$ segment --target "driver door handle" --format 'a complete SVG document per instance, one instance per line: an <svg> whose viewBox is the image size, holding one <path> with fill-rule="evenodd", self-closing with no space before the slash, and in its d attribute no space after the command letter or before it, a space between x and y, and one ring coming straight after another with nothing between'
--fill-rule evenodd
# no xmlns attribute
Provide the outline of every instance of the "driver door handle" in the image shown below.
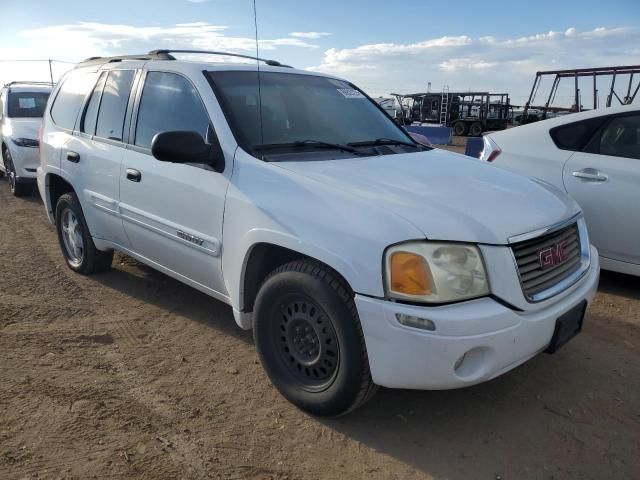
<svg viewBox="0 0 640 480"><path fill-rule="evenodd" d="M592 168L587 168L572 172L572 175L577 178L588 181L603 182L608 180L608 176L602 172L596 169Z"/></svg>
<svg viewBox="0 0 640 480"><path fill-rule="evenodd" d="M136 182L140 182L141 180L141 172L135 169L130 168L126 168L126 178L131 181Z"/></svg>

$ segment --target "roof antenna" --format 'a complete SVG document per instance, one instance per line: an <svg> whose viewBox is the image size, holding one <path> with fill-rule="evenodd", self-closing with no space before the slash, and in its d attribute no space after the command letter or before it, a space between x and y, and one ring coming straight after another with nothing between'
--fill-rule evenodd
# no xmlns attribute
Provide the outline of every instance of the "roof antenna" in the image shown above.
<svg viewBox="0 0 640 480"><path fill-rule="evenodd" d="M261 87L260 66L260 61L256 59L257 69L258 91L258 113L260 124L260 143L264 144L263 124L262 113ZM258 29L257 22L257 17L256 0L253 0L254 18L255 35L256 49L256 55L257 59L260 57L259 52Z"/></svg>

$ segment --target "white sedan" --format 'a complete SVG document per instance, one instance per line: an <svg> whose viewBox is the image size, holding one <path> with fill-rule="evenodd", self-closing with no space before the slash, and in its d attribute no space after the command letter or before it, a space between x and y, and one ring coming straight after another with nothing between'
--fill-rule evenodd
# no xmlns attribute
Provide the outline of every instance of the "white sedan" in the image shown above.
<svg viewBox="0 0 640 480"><path fill-rule="evenodd" d="M572 114L486 135L483 139L484 147L479 159L506 169L544 180L570 195L581 205L586 218L591 241L599 249L602 269L610 270L640 276L640 107L635 104Z"/></svg>

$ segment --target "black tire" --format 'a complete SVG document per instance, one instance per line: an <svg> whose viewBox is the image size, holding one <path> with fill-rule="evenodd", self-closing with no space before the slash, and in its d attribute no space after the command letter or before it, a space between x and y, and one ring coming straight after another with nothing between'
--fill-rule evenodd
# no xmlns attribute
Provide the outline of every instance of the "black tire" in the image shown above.
<svg viewBox="0 0 640 480"><path fill-rule="evenodd" d="M331 269L318 262L310 260L298 260L284 265L273 271L266 279L259 290L254 307L254 338L259 358L271 381L284 397L303 411L318 416L335 416L348 413L365 403L378 390L371 378L363 332L351 291L344 281Z"/></svg>
<svg viewBox="0 0 640 480"><path fill-rule="evenodd" d="M16 174L11 155L9 150L5 149L3 152L3 159L5 167L7 173L8 181L11 193L16 197L22 197L27 196L32 194L33 190L33 184L28 184L22 183L16 179Z"/></svg>
<svg viewBox="0 0 640 480"><path fill-rule="evenodd" d="M75 193L69 192L61 196L56 205L56 211L55 216L56 224L56 228L61 249L67 265L74 271L86 275L103 271L108 270L111 265L113 257L113 250L105 251L101 251L96 248L91 236L83 214L83 211ZM65 243L63 228L70 226L64 223L71 217L75 219L77 227L77 233L82 241L82 248L78 250L79 254L75 256L71 251L70 246Z"/></svg>
<svg viewBox="0 0 640 480"><path fill-rule="evenodd" d="M0 178L1 178L8 175L8 171L7 162L5 158L5 149L3 145L1 152L0 153L0 161L2 161L2 164L5 170L6 171L0 171Z"/></svg>
<svg viewBox="0 0 640 480"><path fill-rule="evenodd" d="M473 123L472 123L469 129L469 136L476 137L480 136L481 135L483 131L483 127L481 123L479 122L475 122Z"/></svg>
<svg viewBox="0 0 640 480"><path fill-rule="evenodd" d="M454 135L459 136L463 136L467 134L467 129L468 125L464 122L458 122L453 125L453 131Z"/></svg>

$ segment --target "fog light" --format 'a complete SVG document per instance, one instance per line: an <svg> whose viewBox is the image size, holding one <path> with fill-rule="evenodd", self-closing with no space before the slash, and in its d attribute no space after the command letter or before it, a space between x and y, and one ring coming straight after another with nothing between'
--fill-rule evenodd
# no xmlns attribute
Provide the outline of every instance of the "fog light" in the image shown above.
<svg viewBox="0 0 640 480"><path fill-rule="evenodd" d="M486 347L475 347L463 354L454 364L454 370L457 376L462 379L468 381L479 378L487 372L489 368L491 350Z"/></svg>
<svg viewBox="0 0 640 480"><path fill-rule="evenodd" d="M399 313L395 313L396 317L399 323L406 326L427 330L431 331L435 331L436 327L434 322L431 320L409 315Z"/></svg>

